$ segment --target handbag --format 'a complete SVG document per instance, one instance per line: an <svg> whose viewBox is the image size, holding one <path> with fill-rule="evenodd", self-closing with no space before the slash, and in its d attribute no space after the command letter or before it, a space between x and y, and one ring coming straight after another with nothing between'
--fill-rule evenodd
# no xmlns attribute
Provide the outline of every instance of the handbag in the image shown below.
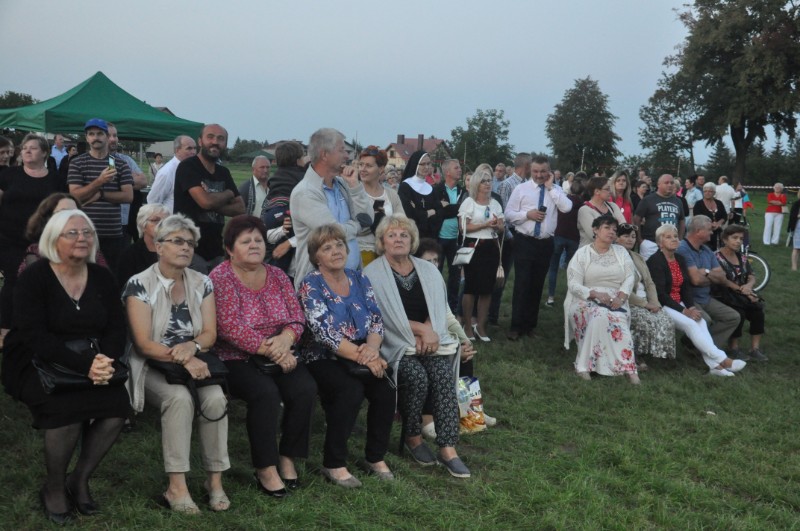
<svg viewBox="0 0 800 531"><path fill-rule="evenodd" d="M462 239L460 246L456 251L453 261L453 265L461 266L469 264L475 252L475 246L469 246L465 245L466 239L466 222L463 231L461 231Z"/></svg>
<svg viewBox="0 0 800 531"><path fill-rule="evenodd" d="M227 407L221 416L217 418L209 418L202 412L197 388L214 385L220 385L226 388L226 377L228 370L224 363L216 355L210 352L199 352L194 356L207 364L211 377L200 380L195 380L184 366L173 362L161 361L150 359L146 360L149 366L164 375L165 379L169 384L186 386L192 397L195 408L195 416L201 416L211 422L219 421L226 416L228 412Z"/></svg>
<svg viewBox="0 0 800 531"><path fill-rule="evenodd" d="M346 368L345 369L349 375L364 381L375 377L368 366L360 364L352 360L336 356L337 361ZM384 371L386 377L390 379L393 374L393 370L391 366L388 366Z"/></svg>
<svg viewBox="0 0 800 531"><path fill-rule="evenodd" d="M57 363L44 361L34 356L31 362L37 371L42 386L46 394L55 394L92 388L97 385L86 375ZM66 341L65 346L70 350L78 354L96 354L100 352L98 341L93 338ZM112 365L114 369L114 373L108 382L109 386L118 386L124 384L128 377L128 366L120 360L114 360Z"/></svg>
<svg viewBox="0 0 800 531"><path fill-rule="evenodd" d="M282 368L276 363L270 360L268 357L257 354L254 354L249 357L251 363L255 366L258 371L268 376L271 376L282 373ZM299 322L293 321L283 325L275 332L267 337L270 338L275 337L281 333L287 325L297 324L305 326L305 322ZM295 351L295 345L292 345L291 350Z"/></svg>

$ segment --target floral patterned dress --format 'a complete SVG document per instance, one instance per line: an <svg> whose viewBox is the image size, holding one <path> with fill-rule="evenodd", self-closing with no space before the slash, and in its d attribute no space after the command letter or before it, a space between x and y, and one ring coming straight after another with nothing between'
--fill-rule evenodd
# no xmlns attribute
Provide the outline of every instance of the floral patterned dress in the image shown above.
<svg viewBox="0 0 800 531"><path fill-rule="evenodd" d="M360 272L344 269L350 284L350 294L345 297L336 294L328 285L319 271L314 271L306 276L298 291L298 295L306 317L308 327L314 338L304 337L304 342L300 357L306 364L321 359L332 359L340 344L344 340L354 342L366 340L367 336L373 333L382 336L384 331L382 317L375 298L373 289L369 279Z"/></svg>
<svg viewBox="0 0 800 531"><path fill-rule="evenodd" d="M589 299L590 290L605 292L614 297L620 292L630 295L634 280L634 265L626 250L620 246L612 245L609 250L601 254L595 251L592 244L579 249L568 266L568 287L571 297L569 308L570 327L578 346L575 368L577 372L595 372L602 375L612 376L637 372L634 356L632 335L630 329L630 310L627 303L621 307L621 311L613 311Z"/></svg>

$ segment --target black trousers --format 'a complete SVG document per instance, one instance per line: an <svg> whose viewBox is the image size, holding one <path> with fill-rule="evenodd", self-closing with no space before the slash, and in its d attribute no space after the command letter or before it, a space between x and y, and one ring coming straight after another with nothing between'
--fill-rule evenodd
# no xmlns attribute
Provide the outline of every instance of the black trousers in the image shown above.
<svg viewBox="0 0 800 531"><path fill-rule="evenodd" d="M524 334L537 327L539 308L545 282L554 248L553 238L543 239L536 239L518 233L515 238L514 255L515 279L512 300L512 317L510 329Z"/></svg>
<svg viewBox="0 0 800 531"><path fill-rule="evenodd" d="M462 267L453 264L454 257L459 246L458 239L444 239L440 238L438 241L442 248L444 255L444 259L439 268L441 273L443 270L444 262L446 262L448 274L446 283L448 303L450 307L451 311L455 312L458 304L458 300Z"/></svg>
<svg viewBox="0 0 800 531"><path fill-rule="evenodd" d="M390 434L396 406L396 393L386 378L371 378L364 381L349 375L343 365L334 360L324 359L310 362L307 366L317 383L322 406L326 414L326 435L324 445L323 466L327 468L338 468L345 467L348 453L347 443L356 421L361 404L366 396L369 401L365 450L366 462L375 463L382 461L388 448Z"/></svg>
<svg viewBox="0 0 800 531"><path fill-rule="evenodd" d="M228 385L232 396L244 400L247 404L246 424L253 466L258 469L278 465L279 455L294 458L304 458L308 456L310 438L311 420L317 388L314 380L305 366L300 362L292 372L273 375L265 375L249 362L234 360L224 362L229 371L227 377ZM276 443L281 401L284 405L280 446Z"/></svg>

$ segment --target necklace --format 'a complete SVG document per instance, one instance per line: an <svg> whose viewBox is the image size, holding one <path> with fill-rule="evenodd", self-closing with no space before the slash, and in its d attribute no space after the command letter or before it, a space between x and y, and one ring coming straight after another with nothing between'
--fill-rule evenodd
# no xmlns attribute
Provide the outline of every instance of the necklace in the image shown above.
<svg viewBox="0 0 800 531"><path fill-rule="evenodd" d="M396 281L401 287L407 291L411 291L416 283L417 279L417 273L415 269L412 269L408 275L404 276L396 271L392 270L393 275Z"/></svg>
<svg viewBox="0 0 800 531"><path fill-rule="evenodd" d="M72 292L68 289L66 284L60 273L53 269L54 274L62 287L69 300L73 305L77 311L80 311L80 298L82 293L78 294L77 298L73 297ZM83 290L83 288L79 286L81 293Z"/></svg>

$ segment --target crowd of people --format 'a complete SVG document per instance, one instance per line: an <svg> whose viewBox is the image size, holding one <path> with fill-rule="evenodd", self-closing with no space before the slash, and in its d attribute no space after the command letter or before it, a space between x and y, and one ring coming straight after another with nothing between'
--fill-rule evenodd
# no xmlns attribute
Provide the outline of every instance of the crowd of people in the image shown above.
<svg viewBox="0 0 800 531"><path fill-rule="evenodd" d="M238 186L220 160L228 143L227 131L218 124L205 125L198 139L177 136L172 160L158 159L150 168L154 181L145 205L135 204L144 175L130 158L116 152L116 128L97 117L85 123L88 152L69 156L60 134L52 150L45 138L31 133L22 141L21 164L0 172L0 265L5 277L0 303L3 344L2 380L7 392L30 408L34 427L43 430L47 478L39 494L47 518L60 523L101 510L88 488L90 478L133 414L151 406L160 412L162 454L167 483L162 502L172 510L193 515L201 511L188 489L192 429L196 421L209 510L225 511L232 505L223 486L223 472L229 469L227 398L246 402L246 428L256 485L266 496L284 498L303 485L294 461L309 457L311 418L318 396L326 421L321 474L331 483L348 489L363 486L348 466L348 444L363 400L368 400L362 471L386 482L395 478L385 458L395 413L401 417L403 448L422 466L442 465L453 477L470 478L470 470L458 454L459 430L458 378L473 375L474 344L489 344L508 276L514 270L508 341L537 339L541 298L548 279L547 307L555 306L558 271L566 268L565 344L578 343L574 369L579 378L623 375L638 385L647 358L676 358L676 335L708 365L710 376L731 377L751 360L763 361L764 304L753 288L756 279L740 251L748 232L734 218L741 195L722 178L718 187L696 175L682 184L667 173L658 178L654 191L644 170L634 182L626 170L608 176L568 173L563 180L545 157L519 153L510 166L482 164L463 177L459 160L436 161L425 150L412 153L399 181L382 148L367 146L350 165L342 133L322 128L310 136L307 155L296 141L277 146L275 172L270 176L271 160L260 155L252 161L252 178ZM782 185L768 197L768 213L787 204ZM749 321L750 349L740 347L744 320ZM782 221L771 216L769 242Z"/></svg>

